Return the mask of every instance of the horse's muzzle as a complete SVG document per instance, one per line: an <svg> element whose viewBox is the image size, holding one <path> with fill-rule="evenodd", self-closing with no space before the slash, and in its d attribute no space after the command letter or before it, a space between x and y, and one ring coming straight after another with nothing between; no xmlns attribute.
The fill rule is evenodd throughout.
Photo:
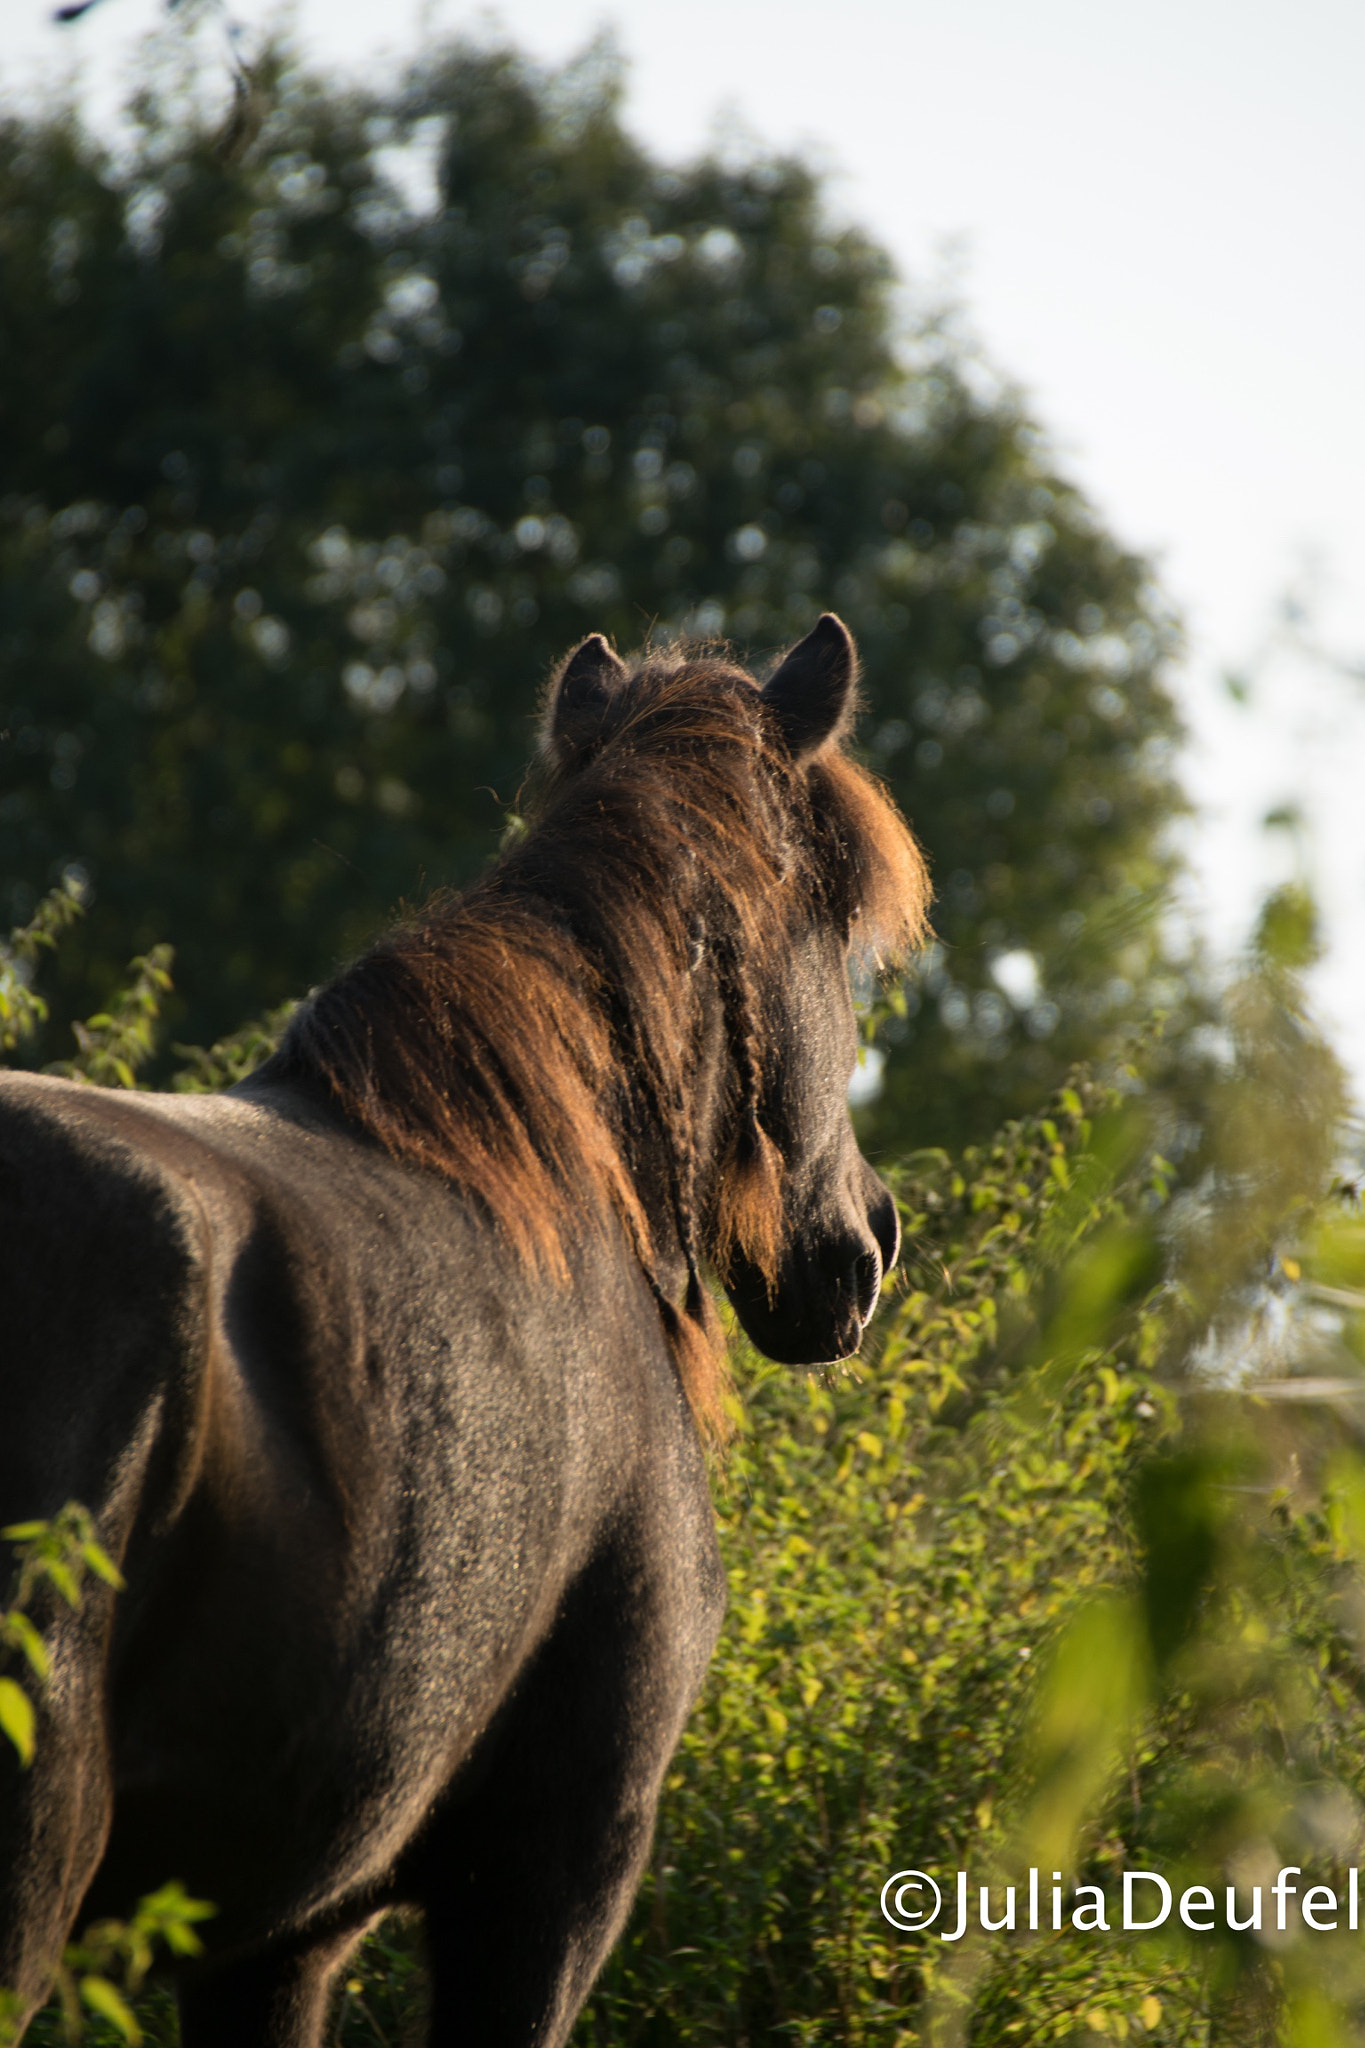
<svg viewBox="0 0 1365 2048"><path fill-rule="evenodd" d="M900 1232L894 1197L869 1169L864 1190L865 1213L822 1238L799 1240L787 1250L771 1292L756 1270L747 1270L740 1258L728 1277L727 1290L744 1329L758 1348L776 1362L807 1366L838 1361L856 1352L879 1298L883 1278L899 1256Z"/></svg>

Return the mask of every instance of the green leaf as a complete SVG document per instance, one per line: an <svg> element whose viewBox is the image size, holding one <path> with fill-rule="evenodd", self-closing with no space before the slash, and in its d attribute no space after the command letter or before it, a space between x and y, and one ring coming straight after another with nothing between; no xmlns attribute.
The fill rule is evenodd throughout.
<svg viewBox="0 0 1365 2048"><path fill-rule="evenodd" d="M148 1939L161 1939L173 1953L189 1956L201 1953L203 1945L194 1930L194 1923L214 1917L217 1909L211 1902L195 1899L188 1895L179 1881L171 1881L139 1901L134 1923L136 1929Z"/></svg>
<svg viewBox="0 0 1365 2048"><path fill-rule="evenodd" d="M69 1566L61 1559L46 1557L41 1560L41 1569L54 1585L68 1605L74 1609L80 1609L81 1599L78 1579Z"/></svg>
<svg viewBox="0 0 1365 2048"><path fill-rule="evenodd" d="M115 2026L132 2048L136 2048L143 2038L142 2031L134 2014L118 1990L108 1979L101 1976L87 1975L80 1979L79 1988L82 2001L94 2012Z"/></svg>
<svg viewBox="0 0 1365 2048"><path fill-rule="evenodd" d="M99 1543L91 1539L80 1543L80 1554L93 1572L102 1580L116 1590L124 1590L126 1583L118 1567Z"/></svg>
<svg viewBox="0 0 1365 2048"><path fill-rule="evenodd" d="M216 1916L217 1908L213 1903L196 1899L187 1894L179 1880L171 1880L139 1901L138 1913L159 1917L173 1915L187 1921L205 1920Z"/></svg>
<svg viewBox="0 0 1365 2048"><path fill-rule="evenodd" d="M41 1637L26 1614L15 1608L4 1619L3 1629L0 1633L23 1654L37 1677L45 1682L50 1675L50 1659Z"/></svg>
<svg viewBox="0 0 1365 2048"><path fill-rule="evenodd" d="M0 1729L9 1739L24 1766L31 1762L34 1750L35 1719L33 1706L27 1695L17 1683L7 1678L0 1678Z"/></svg>

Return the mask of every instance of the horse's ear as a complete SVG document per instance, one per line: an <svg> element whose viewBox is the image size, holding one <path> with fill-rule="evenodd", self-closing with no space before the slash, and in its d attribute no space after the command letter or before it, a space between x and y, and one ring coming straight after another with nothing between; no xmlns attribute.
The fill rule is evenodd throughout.
<svg viewBox="0 0 1365 2048"><path fill-rule="evenodd" d="M791 752L798 761L809 759L849 727L856 707L858 660L851 634L833 613L824 613L809 634L788 653L762 691L762 699L774 711Z"/></svg>
<svg viewBox="0 0 1365 2048"><path fill-rule="evenodd" d="M551 680L542 730L543 744L562 756L571 756L590 736L628 672L603 635L595 632L573 650Z"/></svg>

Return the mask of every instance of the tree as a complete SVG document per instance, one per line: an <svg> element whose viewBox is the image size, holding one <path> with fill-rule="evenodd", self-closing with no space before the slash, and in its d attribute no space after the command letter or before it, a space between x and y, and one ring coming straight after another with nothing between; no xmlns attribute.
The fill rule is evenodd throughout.
<svg viewBox="0 0 1365 2048"><path fill-rule="evenodd" d="M1170 764L1178 727L1159 672L1174 636L1142 563L1118 549L1064 478L1016 399L988 381L948 318L902 320L888 258L856 230L832 228L810 167L791 157L663 168L624 134L615 69L598 49L562 73L542 73L511 51L456 47L427 57L399 87L350 94L276 52L258 84L269 111L245 152L225 156L185 90L148 77L134 146L116 159L67 112L12 115L0 131L0 869L17 919L64 870L89 878L92 914L63 958L58 1010L81 1015L154 940L176 945L183 1032L206 1041L328 971L405 897L474 872L514 808L539 685L554 658L588 630L728 636L745 659L763 661L832 604L850 621L866 656L866 745L925 841L938 884L937 946L886 1028L887 1086L871 1118L877 1138L961 1139L1040 1099L1077 1053L1105 1053L1162 992L1157 923L1172 867L1162 830L1181 804Z"/></svg>

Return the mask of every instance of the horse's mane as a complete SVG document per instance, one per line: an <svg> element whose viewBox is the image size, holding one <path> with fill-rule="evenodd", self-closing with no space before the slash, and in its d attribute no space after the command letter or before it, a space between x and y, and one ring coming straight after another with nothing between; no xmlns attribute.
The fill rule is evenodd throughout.
<svg viewBox="0 0 1365 2048"><path fill-rule="evenodd" d="M546 763L526 831L469 890L435 896L311 999L291 1022L276 1069L321 1079L341 1108L394 1155L436 1172L480 1201L525 1263L565 1279L570 1239L620 1216L655 1292L695 1407L713 1420L719 1384L714 1344L696 1344L687 1322L707 1323L695 1262L727 1233L763 1245L762 1187L780 1199L780 1158L757 1124L763 990L791 924L778 901L793 890L830 916L856 919L855 936L884 957L898 956L922 935L928 893L924 865L912 836L882 788L836 744L799 770L750 676L722 661L678 653L643 658L606 707L589 756L568 770ZM699 997L693 969L703 949L714 957L736 1056L735 1149L728 1177L750 1183L745 1199L699 1219L688 1073ZM666 1190L689 1272L689 1301L681 1315L662 1290L640 1185Z"/></svg>

